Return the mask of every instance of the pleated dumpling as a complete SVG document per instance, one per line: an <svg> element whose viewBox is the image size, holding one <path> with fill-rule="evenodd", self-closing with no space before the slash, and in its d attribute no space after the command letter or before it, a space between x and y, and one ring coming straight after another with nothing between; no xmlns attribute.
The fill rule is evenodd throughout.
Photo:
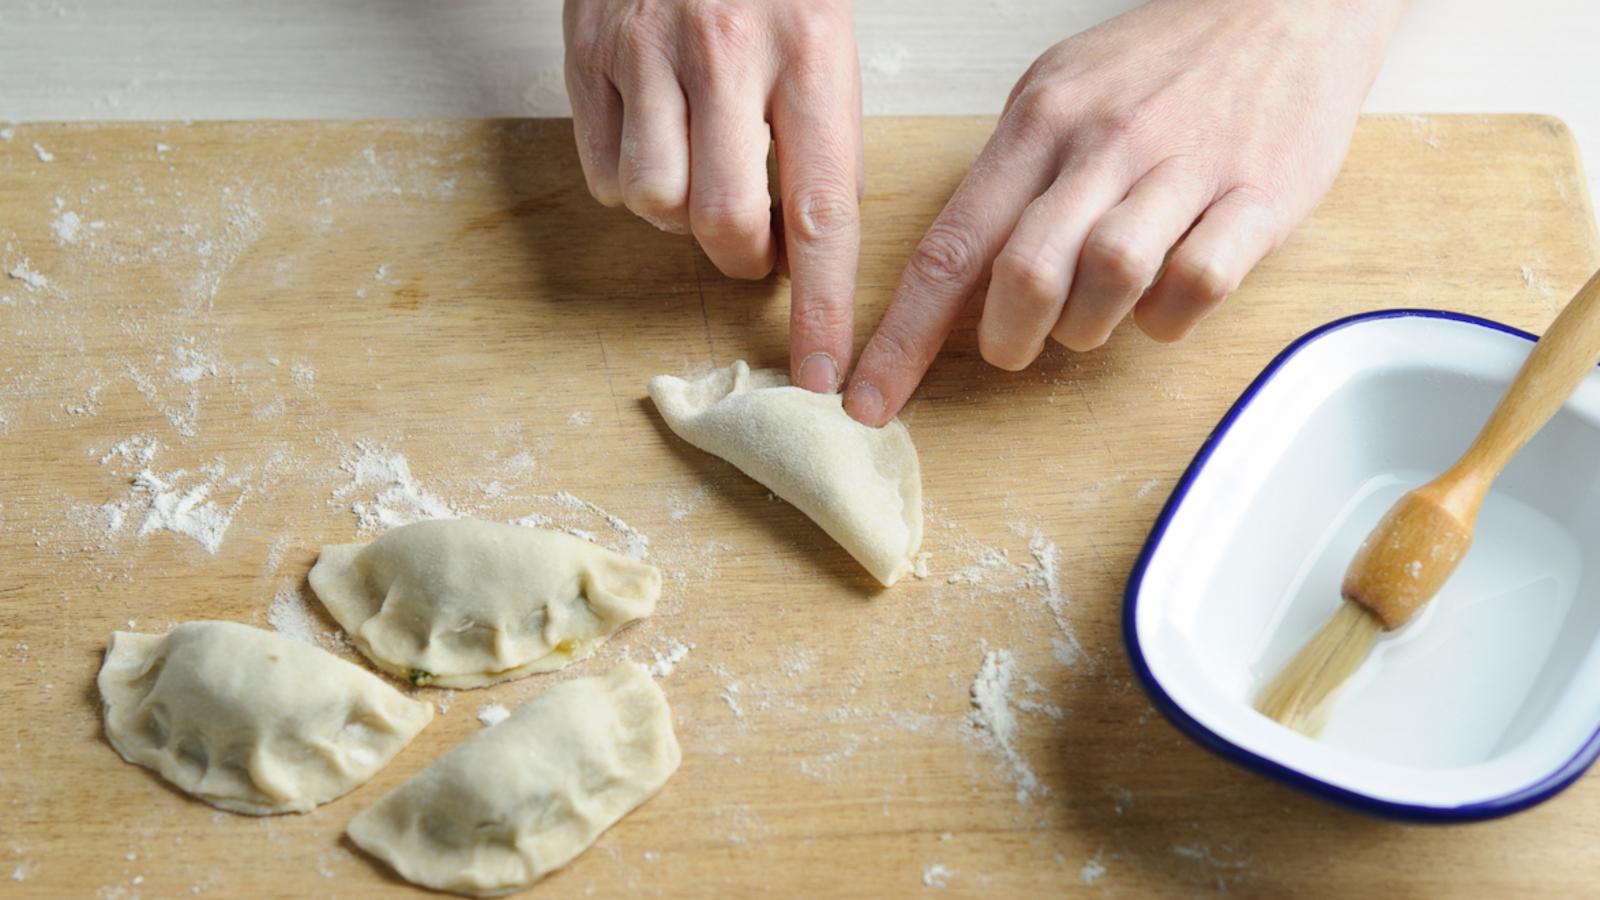
<svg viewBox="0 0 1600 900"><path fill-rule="evenodd" d="M690 380L664 375L652 378L647 389L670 428L689 443L727 461L805 513L884 585L891 585L913 567L922 537L921 483L917 453L905 426L895 419L879 430L860 424L844 412L839 394L821 394L790 386L783 372L751 369L741 360L731 365Z"/></svg>
<svg viewBox="0 0 1600 900"><path fill-rule="evenodd" d="M575 858L606 829L657 793L677 768L681 758L666 699L648 673L636 663L623 662L604 675L565 682L515 711L509 718L474 735L359 814L350 823L346 833L362 849L388 864L407 880L426 887L477 896L496 896L525 888Z"/></svg>
<svg viewBox="0 0 1600 900"><path fill-rule="evenodd" d="M104 703L105 732L114 748L128 761L152 769L189 794L225 810L258 815L308 811L361 785L388 763L433 718L433 705L410 700L373 674L297 639L231 622L204 621L181 624L165 636L114 632L96 683Z"/></svg>
<svg viewBox="0 0 1600 900"><path fill-rule="evenodd" d="M308 578L313 590L361 651L383 670L411 679L414 684L459 688L478 687L559 668L585 656L621 627L652 612L661 591L661 573L651 566L564 533L467 519L422 521L392 529L369 544L325 545Z"/></svg>

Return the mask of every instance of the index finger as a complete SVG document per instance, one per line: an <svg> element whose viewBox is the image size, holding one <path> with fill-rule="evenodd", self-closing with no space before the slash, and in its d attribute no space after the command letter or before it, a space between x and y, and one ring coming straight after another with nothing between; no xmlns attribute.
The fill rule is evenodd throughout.
<svg viewBox="0 0 1600 900"><path fill-rule="evenodd" d="M781 78L773 98L773 125L782 202L783 234L791 281L791 378L796 385L822 393L838 389L853 346L853 305L860 244L860 200L861 140L859 81L853 46L846 54L838 54L834 65L819 63L797 69Z"/></svg>
<svg viewBox="0 0 1600 900"><path fill-rule="evenodd" d="M844 409L859 421L877 428L892 419L906 403L947 338L962 307L977 288L990 261L1004 244L1024 210L1054 179L1051 151L1046 144L1003 129L996 132L914 251L897 285L894 299L863 351L844 397Z"/></svg>

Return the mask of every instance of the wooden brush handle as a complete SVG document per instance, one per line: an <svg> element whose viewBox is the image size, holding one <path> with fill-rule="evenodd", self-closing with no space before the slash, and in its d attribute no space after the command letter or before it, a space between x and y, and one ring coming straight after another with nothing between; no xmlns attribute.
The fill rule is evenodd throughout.
<svg viewBox="0 0 1600 900"><path fill-rule="evenodd" d="M1489 486L1509 461L1560 408L1582 380L1600 363L1600 272L1596 272L1565 307L1533 349L1473 443L1456 464L1427 487L1438 489L1434 498L1470 527Z"/></svg>
<svg viewBox="0 0 1600 900"><path fill-rule="evenodd" d="M1477 512L1490 485L1515 453L1547 422L1600 360L1600 275L1596 273L1565 308L1534 348L1470 448L1446 473L1401 497L1362 544L1345 575L1341 596L1366 608L1390 631L1403 625L1442 588L1470 547Z"/></svg>

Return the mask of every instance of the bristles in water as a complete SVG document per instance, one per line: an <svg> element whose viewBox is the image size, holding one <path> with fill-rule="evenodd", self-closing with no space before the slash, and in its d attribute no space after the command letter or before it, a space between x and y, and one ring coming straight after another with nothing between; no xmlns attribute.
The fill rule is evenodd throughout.
<svg viewBox="0 0 1600 900"><path fill-rule="evenodd" d="M1367 658L1381 630L1380 621L1360 604L1346 600L1337 612L1276 676L1258 696L1255 706L1258 711L1284 725L1313 737L1322 729L1333 695Z"/></svg>

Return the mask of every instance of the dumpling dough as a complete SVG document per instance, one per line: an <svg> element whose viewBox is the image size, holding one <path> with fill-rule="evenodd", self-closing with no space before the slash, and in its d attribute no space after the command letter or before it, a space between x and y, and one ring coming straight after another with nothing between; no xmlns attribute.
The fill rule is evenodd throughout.
<svg viewBox="0 0 1600 900"><path fill-rule="evenodd" d="M359 786L381 769L433 719L433 705L410 700L369 672L297 639L229 622L203 621L181 624L165 636L114 632L96 683L104 703L104 724L109 741L126 761L151 768L189 794L225 810L256 815L308 811Z"/></svg>
<svg viewBox="0 0 1600 900"><path fill-rule="evenodd" d="M623 625L652 613L660 593L661 577L658 569L575 537L556 532L467 519L422 521L390 530L369 544L325 545L308 577L313 590L361 651L381 668L421 684L470 689L560 668L585 656Z"/></svg>
<svg viewBox="0 0 1600 900"><path fill-rule="evenodd" d="M387 863L408 881L434 889L478 896L500 895L523 889L576 857L606 829L655 794L677 768L681 758L666 699L647 672L636 663L623 662L603 676L573 680L556 687L514 712L507 720L477 733L356 816L347 828L348 836L362 849Z"/></svg>
<svg viewBox="0 0 1600 900"><path fill-rule="evenodd" d="M840 396L820 394L789 386L787 376L775 370L752 370L741 360L730 366L691 380L661 374L650 381L648 391L670 428L694 446L726 460L805 513L887 587L912 568L922 537L921 483L917 452L904 425L895 419L879 430L860 424L844 413Z"/></svg>

